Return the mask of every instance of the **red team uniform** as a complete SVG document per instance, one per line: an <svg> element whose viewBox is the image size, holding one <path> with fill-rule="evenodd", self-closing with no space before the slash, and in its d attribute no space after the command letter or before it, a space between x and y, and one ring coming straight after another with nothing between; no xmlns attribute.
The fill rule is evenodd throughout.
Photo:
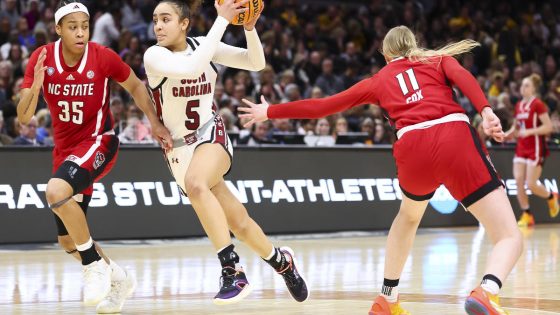
<svg viewBox="0 0 560 315"><path fill-rule="evenodd" d="M529 163L535 165L542 165L549 153L547 148L545 136L541 135L536 135L532 136L518 138L515 153L514 162ZM526 102L521 101L516 104L515 109L515 116L518 130L536 128L542 124L537 116L548 112L547 106L539 99L534 97Z"/></svg>
<svg viewBox="0 0 560 315"><path fill-rule="evenodd" d="M82 59L73 67L68 67L63 59L61 41L59 40L36 49L29 59L22 88L31 88L34 78L34 69L40 53L44 46L47 51L44 64L47 68L42 89L43 95L48 105L53 123L53 136L55 146L53 152L53 173L56 177L65 179L72 185L75 194L91 195L93 191L93 182L99 179L109 172L116 159L119 142L113 131L114 122L109 106L109 99L110 95L108 82L110 78L122 83L130 76L130 67L122 61L118 55L110 49L92 42L88 42Z"/></svg>
<svg viewBox="0 0 560 315"><path fill-rule="evenodd" d="M400 184L404 194L411 199L420 201L430 199L440 184L444 184L454 197L468 207L502 184L475 129L471 126L463 108L454 101L452 86L456 84L480 112L488 103L475 78L452 57L445 56L425 62L413 62L405 58L395 59L370 78L361 81L349 89L345 91L327 98L304 100L268 107L268 118L312 118L324 116L345 110L358 105L370 103L378 104L386 113L387 117L397 129L398 140L393 147Z"/></svg>

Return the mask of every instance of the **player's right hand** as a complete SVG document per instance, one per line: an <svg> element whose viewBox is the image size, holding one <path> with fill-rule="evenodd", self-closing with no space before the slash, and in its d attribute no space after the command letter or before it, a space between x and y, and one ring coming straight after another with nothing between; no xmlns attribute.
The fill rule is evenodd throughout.
<svg viewBox="0 0 560 315"><path fill-rule="evenodd" d="M36 64L34 68L34 78L33 85L38 86L36 87L41 87L43 84L47 67L43 65L44 62L46 58L46 54L47 54L46 48L43 48L40 53Z"/></svg>
<svg viewBox="0 0 560 315"><path fill-rule="evenodd" d="M485 134L491 137L498 142L503 142L506 136L503 130L499 119L489 106L483 109L481 114L483 118L483 122L482 123Z"/></svg>
<svg viewBox="0 0 560 315"><path fill-rule="evenodd" d="M254 123L259 122L265 121L268 119L267 112L269 105L264 96L261 96L261 104L256 104L246 99L241 100L249 107L245 107L239 106L237 110L246 113L244 114L240 114L239 117L242 118L247 118L250 120L244 124L244 127L247 128L251 127Z"/></svg>
<svg viewBox="0 0 560 315"><path fill-rule="evenodd" d="M237 2L234 0L223 0L221 5L218 0L215 0L215 7L219 16L221 16L226 19L231 23L235 16L247 10L245 6L250 0L244 0Z"/></svg>

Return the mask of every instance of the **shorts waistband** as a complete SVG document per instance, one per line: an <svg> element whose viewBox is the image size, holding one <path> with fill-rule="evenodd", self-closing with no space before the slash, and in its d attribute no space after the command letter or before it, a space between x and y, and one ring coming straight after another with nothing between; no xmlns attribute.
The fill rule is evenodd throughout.
<svg viewBox="0 0 560 315"><path fill-rule="evenodd" d="M216 116L217 115L214 115L205 123L196 130L178 139L173 139L173 148L176 148L181 147L186 145L190 145L197 142L200 138L213 124L215 120Z"/></svg>
<svg viewBox="0 0 560 315"><path fill-rule="evenodd" d="M402 128L397 131L397 138L399 139L407 132L412 131L410 130L425 129L431 127L435 125L450 122L458 121L462 121L470 123L468 116L462 113L455 113L433 120L423 122L408 126Z"/></svg>

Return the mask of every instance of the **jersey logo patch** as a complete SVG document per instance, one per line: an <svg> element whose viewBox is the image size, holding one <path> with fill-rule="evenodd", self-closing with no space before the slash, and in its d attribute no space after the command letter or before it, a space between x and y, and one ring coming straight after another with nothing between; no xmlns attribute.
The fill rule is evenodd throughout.
<svg viewBox="0 0 560 315"><path fill-rule="evenodd" d="M53 75L55 70L54 69L53 67L48 67L47 69L47 73L50 77L51 76Z"/></svg>
<svg viewBox="0 0 560 315"><path fill-rule="evenodd" d="M97 152L96 157L95 157L93 165L94 169L98 169L105 161L105 157L103 153L99 152Z"/></svg>
<svg viewBox="0 0 560 315"><path fill-rule="evenodd" d="M88 79L92 79L94 76L95 75L93 70L89 70L86 75Z"/></svg>
<svg viewBox="0 0 560 315"><path fill-rule="evenodd" d="M66 78L66 80L75 80L74 76L71 74L69 74Z"/></svg>

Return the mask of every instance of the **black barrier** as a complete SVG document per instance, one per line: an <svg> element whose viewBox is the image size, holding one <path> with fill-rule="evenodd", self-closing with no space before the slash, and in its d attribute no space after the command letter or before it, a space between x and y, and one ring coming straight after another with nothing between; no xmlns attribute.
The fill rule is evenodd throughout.
<svg viewBox="0 0 560 315"><path fill-rule="evenodd" d="M301 233L355 230L387 230L398 210L401 196L390 148L317 148L281 147L237 148L234 155L234 167L226 179L229 186L246 205L251 215L267 233ZM93 235L96 239L161 238L200 236L204 233L187 199L181 196L158 149L151 147L122 147L117 162L111 173L95 186L96 190L88 214ZM44 193L50 173L51 157L49 148L1 148L0 153L0 243L51 242L57 240L53 216L47 206ZM425 227L474 225L477 221L441 188L433 198L420 225ZM495 166L504 180L515 209L517 209L515 182L511 174L513 151L509 149L493 149L491 155ZM560 151L553 150L544 167L543 182L550 189L557 191L560 174ZM550 222L545 201L530 197L537 222Z"/></svg>

